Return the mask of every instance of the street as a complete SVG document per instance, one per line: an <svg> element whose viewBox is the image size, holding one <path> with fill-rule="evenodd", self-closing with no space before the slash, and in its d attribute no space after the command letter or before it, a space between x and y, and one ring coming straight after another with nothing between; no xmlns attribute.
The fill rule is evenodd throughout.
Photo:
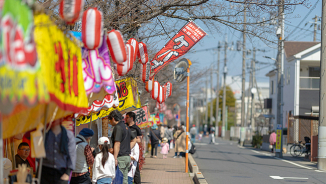
<svg viewBox="0 0 326 184"><path fill-rule="evenodd" d="M318 171L315 164L307 161L296 159L293 160L289 155L285 155L283 159L275 158L271 153L247 147L238 146L237 142L217 139L215 144L208 144L208 138L203 138L202 142L195 143L197 151L193 156L200 170L209 184L223 183L231 183L229 184L238 183L246 184L259 183L291 183L295 182L306 183L326 183L326 172Z"/></svg>

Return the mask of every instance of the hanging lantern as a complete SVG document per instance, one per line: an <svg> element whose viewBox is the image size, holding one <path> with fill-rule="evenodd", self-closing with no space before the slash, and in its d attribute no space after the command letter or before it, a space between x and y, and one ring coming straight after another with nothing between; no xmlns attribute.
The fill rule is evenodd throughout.
<svg viewBox="0 0 326 184"><path fill-rule="evenodd" d="M132 45L127 43L126 46L128 46L130 48L127 53L127 60L129 64L128 73L131 69L132 71L134 61L133 57L134 59L134 47Z"/></svg>
<svg viewBox="0 0 326 184"><path fill-rule="evenodd" d="M84 47L91 50L98 48L102 43L103 32L102 30L103 28L102 15L101 11L97 10L97 8L90 8L83 13L82 22L82 40L84 44Z"/></svg>
<svg viewBox="0 0 326 184"><path fill-rule="evenodd" d="M140 63L145 64L148 62L148 58L147 47L145 43L141 42L140 41L138 45L139 47L138 54L138 58Z"/></svg>
<svg viewBox="0 0 326 184"><path fill-rule="evenodd" d="M152 86L153 82L150 80L145 83L145 85L146 83L145 88L147 92L151 92L152 90Z"/></svg>
<svg viewBox="0 0 326 184"><path fill-rule="evenodd" d="M136 59L138 52L139 48L138 43L136 40L137 39L131 38L130 38L127 43L133 46L134 50L134 57L133 61L136 61Z"/></svg>
<svg viewBox="0 0 326 184"><path fill-rule="evenodd" d="M122 64L127 58L126 53L126 49L122 34L121 33L120 31L116 30L111 30L107 35L107 43L112 60L117 64Z"/></svg>
<svg viewBox="0 0 326 184"><path fill-rule="evenodd" d="M164 86L166 89L166 98L170 97L172 94L172 83L171 82L167 82Z"/></svg>
<svg viewBox="0 0 326 184"><path fill-rule="evenodd" d="M117 70L117 72L119 76L123 76L127 74L130 68L130 64L132 59L131 58L133 57L132 46L128 44L126 44L127 58L127 60L121 64L116 64L116 63L114 64Z"/></svg>
<svg viewBox="0 0 326 184"><path fill-rule="evenodd" d="M144 83L149 80L149 78L151 70L151 65L148 61L148 63L142 65L141 72L141 78Z"/></svg>
<svg viewBox="0 0 326 184"><path fill-rule="evenodd" d="M155 80L153 84L152 88L153 86L151 93L153 99L156 100L158 99L160 92L160 84L156 81Z"/></svg>
<svg viewBox="0 0 326 184"><path fill-rule="evenodd" d="M59 14L62 19L68 24L74 24L80 17L83 11L84 5L84 0L62 0L60 3L60 10Z"/></svg>
<svg viewBox="0 0 326 184"><path fill-rule="evenodd" d="M159 93L159 97L157 98L157 102L161 104L164 102L165 102L166 96L166 89L167 88L160 86Z"/></svg>

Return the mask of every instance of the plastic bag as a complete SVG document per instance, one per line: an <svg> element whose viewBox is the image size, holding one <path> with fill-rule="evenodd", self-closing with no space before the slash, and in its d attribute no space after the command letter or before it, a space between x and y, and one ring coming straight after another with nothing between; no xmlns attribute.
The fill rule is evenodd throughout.
<svg viewBox="0 0 326 184"><path fill-rule="evenodd" d="M123 184L123 175L118 166L117 167L114 180L113 179L112 184Z"/></svg>
<svg viewBox="0 0 326 184"><path fill-rule="evenodd" d="M44 144L44 140L42 130L45 127L40 123L37 127L36 131L31 132L31 157L34 158L42 158L46 157L45 149Z"/></svg>
<svg viewBox="0 0 326 184"><path fill-rule="evenodd" d="M170 144L170 149L173 149L174 147L173 141L171 141Z"/></svg>

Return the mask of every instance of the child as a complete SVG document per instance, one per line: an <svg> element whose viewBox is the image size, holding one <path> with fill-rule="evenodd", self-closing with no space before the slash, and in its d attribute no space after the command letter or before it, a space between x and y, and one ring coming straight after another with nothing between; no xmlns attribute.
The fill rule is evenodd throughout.
<svg viewBox="0 0 326 184"><path fill-rule="evenodd" d="M129 172L128 173L128 184L133 184L133 180L135 173L138 161L139 161L139 146L137 142L134 147L131 150L131 155L130 153L131 161L131 168Z"/></svg>
<svg viewBox="0 0 326 184"><path fill-rule="evenodd" d="M202 130L198 136L198 140L201 142L203 134L203 132Z"/></svg>
<svg viewBox="0 0 326 184"><path fill-rule="evenodd" d="M161 143L161 154L163 154L163 159L166 159L167 157L167 155L169 150L169 146L168 142L167 144L168 140L167 138L163 138L163 143Z"/></svg>

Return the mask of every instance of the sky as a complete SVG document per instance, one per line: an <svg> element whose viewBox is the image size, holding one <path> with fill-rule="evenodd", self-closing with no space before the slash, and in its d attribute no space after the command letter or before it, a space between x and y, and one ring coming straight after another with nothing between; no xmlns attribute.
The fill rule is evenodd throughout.
<svg viewBox="0 0 326 184"><path fill-rule="evenodd" d="M213 65L216 69L217 61L217 51L212 50L199 52L195 51L217 47L218 41L224 41L226 36L227 36L228 43L234 43L234 51L227 51L227 57L228 79L226 83L232 86L234 91L241 90L242 59L242 51L235 51L237 40L242 41L242 33L228 28L221 24L221 32L210 33L198 43L185 55L183 57L193 60L200 61L200 64L194 65L191 69L209 68ZM304 6L302 5L297 5L294 10L293 13L285 16L285 37L289 41L313 41L313 27L310 27L311 23L306 25L309 21L313 21L314 15L321 16L321 12L322 0L308 0L308 5ZM271 70L274 69L273 60L264 58L263 56L268 56L272 58L277 58L277 45L273 45L273 49L258 39L247 39L246 49L252 49L254 45L257 48L265 50L267 52L257 52L256 59L259 62L271 63L269 65L263 64L256 64L256 78L258 85L268 86L268 77L264 76ZM224 51L221 51L220 64L220 80L222 80L223 65L224 57ZM246 64L250 64L252 55L247 55ZM246 84L249 80L249 70L246 68ZM216 86L216 81L217 75L214 73L213 78L214 89ZM167 41L162 40L157 47L163 47ZM320 41L320 29L317 32L317 41ZM199 21L194 21L200 26L203 24ZM205 82L202 82L200 87L204 87ZM205 81L205 77L201 80ZM180 28L183 26L181 23ZM291 36L288 35L292 32Z"/></svg>

